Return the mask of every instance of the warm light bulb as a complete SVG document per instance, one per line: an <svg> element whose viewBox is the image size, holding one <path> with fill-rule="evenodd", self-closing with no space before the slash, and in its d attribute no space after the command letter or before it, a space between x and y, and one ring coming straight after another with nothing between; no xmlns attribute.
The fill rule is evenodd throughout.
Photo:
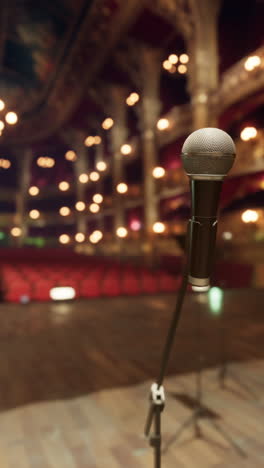
<svg viewBox="0 0 264 468"><path fill-rule="evenodd" d="M158 120L157 124L157 128L162 131L163 130L164 130L168 129L169 125L169 120L166 118L162 118Z"/></svg>
<svg viewBox="0 0 264 468"><path fill-rule="evenodd" d="M13 227L11 230L11 235L15 237L17 237L21 236L22 232L22 229L19 227Z"/></svg>
<svg viewBox="0 0 264 468"><path fill-rule="evenodd" d="M228 231L224 232L223 231L222 238L225 240L231 240L233 237L232 233Z"/></svg>
<svg viewBox="0 0 264 468"><path fill-rule="evenodd" d="M94 143L94 138L93 136L89 136L85 139L84 143L86 147L87 146L89 147L93 145Z"/></svg>
<svg viewBox="0 0 264 468"><path fill-rule="evenodd" d="M131 154L132 150L132 148L130 144L123 144L120 149L120 150L123 155L127 155Z"/></svg>
<svg viewBox="0 0 264 468"><path fill-rule="evenodd" d="M5 119L8 124L13 125L17 123L18 119L18 117L16 113L11 111L6 114Z"/></svg>
<svg viewBox="0 0 264 468"><path fill-rule="evenodd" d="M113 126L114 122L112 118L109 117L105 119L102 123L102 128L106 130L110 129Z"/></svg>
<svg viewBox="0 0 264 468"><path fill-rule="evenodd" d="M171 69L172 65L172 64L169 60L165 60L162 65L165 70L167 70L167 71Z"/></svg>
<svg viewBox="0 0 264 468"><path fill-rule="evenodd" d="M35 196L39 194L39 188L35 186L31 186L28 191L31 196Z"/></svg>
<svg viewBox="0 0 264 468"><path fill-rule="evenodd" d="M71 150L70 150L66 152L65 156L66 160L71 161L75 161L77 158L77 156L75 152Z"/></svg>
<svg viewBox="0 0 264 468"><path fill-rule="evenodd" d="M252 71L253 69L257 67L261 64L261 60L259 56L255 55L257 56L251 56L247 58L244 64L244 68L248 71Z"/></svg>
<svg viewBox="0 0 264 468"><path fill-rule="evenodd" d="M187 68L186 66L182 64L183 65L179 65L178 70L179 73L181 74L185 74L187 72Z"/></svg>
<svg viewBox="0 0 264 468"><path fill-rule="evenodd" d="M63 181L59 183L59 189L62 191L66 191L68 190L70 186L68 182L67 181Z"/></svg>
<svg viewBox="0 0 264 468"><path fill-rule="evenodd" d="M75 207L77 211L84 211L86 207L86 204L82 201L78 201L77 203L76 201Z"/></svg>
<svg viewBox="0 0 264 468"><path fill-rule="evenodd" d="M97 204L98 204L102 203L103 199L103 196L102 195L98 193L99 194L95 194L93 197L93 201Z"/></svg>
<svg viewBox="0 0 264 468"><path fill-rule="evenodd" d="M70 236L66 234L63 234L59 236L59 242L63 244L66 244L70 242Z"/></svg>
<svg viewBox="0 0 264 468"><path fill-rule="evenodd" d="M98 136L98 135L94 137L94 144L98 145L99 144L100 144L102 140L100 136Z"/></svg>
<svg viewBox="0 0 264 468"><path fill-rule="evenodd" d="M80 233L76 233L75 238L76 241L82 243L80 242L84 242L85 238L85 235L83 233L79 232Z"/></svg>
<svg viewBox="0 0 264 468"><path fill-rule="evenodd" d="M106 170L107 166L107 164L103 161L99 161L98 163L97 161L96 167L98 171L102 172Z"/></svg>
<svg viewBox="0 0 264 468"><path fill-rule="evenodd" d="M138 93L134 92L133 92L127 97L126 101L127 105L132 106L133 106L139 101L140 97Z"/></svg>
<svg viewBox="0 0 264 468"><path fill-rule="evenodd" d="M99 180L100 178L100 176L98 172L94 171L90 173L90 180L93 182L95 182Z"/></svg>
<svg viewBox="0 0 264 468"><path fill-rule="evenodd" d="M1 111L5 108L5 104L3 100L1 98L0 101L0 111Z"/></svg>
<svg viewBox="0 0 264 468"><path fill-rule="evenodd" d="M61 207L59 211L60 215L63 216L68 216L70 213L70 208L68 207Z"/></svg>
<svg viewBox="0 0 264 468"><path fill-rule="evenodd" d="M79 179L80 182L83 183L87 183L89 180L89 176L87 174L83 173L84 174L80 174Z"/></svg>
<svg viewBox="0 0 264 468"><path fill-rule="evenodd" d="M158 167L158 166L154 168L152 172L153 177L159 179L157 178L161 178L164 177L165 173L165 171L163 167Z"/></svg>
<svg viewBox="0 0 264 468"><path fill-rule="evenodd" d="M3 121L1 119L0 122L0 131L2 131L4 129L5 125Z"/></svg>
<svg viewBox="0 0 264 468"><path fill-rule="evenodd" d="M128 232L126 228L124 227L121 227L117 228L116 232L117 236L121 238L125 238L127 236Z"/></svg>
<svg viewBox="0 0 264 468"><path fill-rule="evenodd" d="M244 223L256 222L258 220L259 216L260 215L256 212L258 211L248 209L242 213L241 218Z"/></svg>
<svg viewBox="0 0 264 468"><path fill-rule="evenodd" d="M257 135L257 129L254 127L246 127L241 131L240 136L243 141L247 141L256 137Z"/></svg>
<svg viewBox="0 0 264 468"><path fill-rule="evenodd" d="M154 223L153 227L153 231L156 233L163 233L165 231L165 227L164 223L160 222L155 222L157 223Z"/></svg>
<svg viewBox="0 0 264 468"><path fill-rule="evenodd" d="M90 242L95 244L99 242L103 237L103 235L101 231L97 230L95 230L89 237Z"/></svg>
<svg viewBox="0 0 264 468"><path fill-rule="evenodd" d="M93 213L98 213L100 209L100 207L97 203L93 203L89 206L89 210Z"/></svg>
<svg viewBox="0 0 264 468"><path fill-rule="evenodd" d="M181 63L184 64L188 63L189 61L189 56L186 54L181 54L179 58Z"/></svg>
<svg viewBox="0 0 264 468"><path fill-rule="evenodd" d="M34 209L30 211L29 214L30 218L33 219L38 219L40 216L40 212L38 210Z"/></svg>
<svg viewBox="0 0 264 468"><path fill-rule="evenodd" d="M10 168L11 164L12 163L8 160L4 159L2 161L2 166L5 170L6 169Z"/></svg>
<svg viewBox="0 0 264 468"><path fill-rule="evenodd" d="M169 63L173 65L175 65L178 61L178 56L175 54L171 54L168 58Z"/></svg>
<svg viewBox="0 0 264 468"><path fill-rule="evenodd" d="M127 184L123 183L119 183L116 188L118 193L123 194L127 192L128 191L128 187Z"/></svg>

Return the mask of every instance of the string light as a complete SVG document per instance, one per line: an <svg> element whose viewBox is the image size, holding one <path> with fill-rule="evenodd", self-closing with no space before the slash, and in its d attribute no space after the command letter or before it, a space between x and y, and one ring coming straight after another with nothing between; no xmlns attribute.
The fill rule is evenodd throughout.
<svg viewBox="0 0 264 468"><path fill-rule="evenodd" d="M120 149L120 150L123 155L127 155L131 154L132 150L132 148L130 144L123 144Z"/></svg>
<svg viewBox="0 0 264 468"><path fill-rule="evenodd" d="M253 69L257 67L261 64L261 60L259 56L255 55L257 56L251 56L247 58L244 64L244 68L248 71L252 71Z"/></svg>
<svg viewBox="0 0 264 468"><path fill-rule="evenodd" d="M96 203L92 203L91 205L90 203L89 210L93 213L98 213L100 209L100 206Z"/></svg>
<svg viewBox="0 0 264 468"><path fill-rule="evenodd" d="M77 203L76 201L75 207L77 211L84 211L86 207L86 204L82 201L78 201Z"/></svg>
<svg viewBox="0 0 264 468"><path fill-rule="evenodd" d="M70 242L70 236L66 234L63 234L59 236L59 242L63 244L66 244Z"/></svg>
<svg viewBox="0 0 264 468"><path fill-rule="evenodd" d="M5 108L5 104L3 100L1 98L0 101L0 111L1 111Z"/></svg>
<svg viewBox="0 0 264 468"><path fill-rule="evenodd" d="M65 159L69 161L76 161L77 157L77 155L74 151L70 150L66 152L65 155Z"/></svg>
<svg viewBox="0 0 264 468"><path fill-rule="evenodd" d="M10 232L11 232L11 235L15 237L17 237L21 236L22 233L22 229L19 227L13 227Z"/></svg>
<svg viewBox="0 0 264 468"><path fill-rule="evenodd" d="M89 176L87 174L83 173L84 174L80 174L79 179L80 183L87 183L89 180Z"/></svg>
<svg viewBox="0 0 264 468"><path fill-rule="evenodd" d="M117 236L121 238L125 238L127 236L128 232L126 228L124 227L119 227L118 229L117 227L116 234Z"/></svg>
<svg viewBox="0 0 264 468"><path fill-rule="evenodd" d="M161 131L165 130L169 128L169 120L166 118L162 118L158 120L157 124L157 128Z"/></svg>
<svg viewBox="0 0 264 468"><path fill-rule="evenodd" d="M102 195L98 193L99 194L95 194L93 197L93 201L97 204L99 204L103 202L103 197Z"/></svg>
<svg viewBox="0 0 264 468"><path fill-rule="evenodd" d="M1 119L0 122L0 131L2 131L4 129L5 125L3 121Z"/></svg>
<svg viewBox="0 0 264 468"><path fill-rule="evenodd" d="M13 125L17 123L18 119L18 117L16 113L12 111L11 111L6 114L5 119L8 124Z"/></svg>
<svg viewBox="0 0 264 468"><path fill-rule="evenodd" d="M154 168L152 172L153 177L157 179L164 177L165 173L165 171L163 167L160 167L158 166Z"/></svg>
<svg viewBox="0 0 264 468"><path fill-rule="evenodd" d="M246 127L241 131L240 136L243 141L247 141L256 137L257 135L257 129L254 127Z"/></svg>
<svg viewBox="0 0 264 468"><path fill-rule="evenodd" d="M78 243L84 242L85 238L85 235L83 233L79 232L80 233L76 233L75 238L76 242L80 242Z"/></svg>
<svg viewBox="0 0 264 468"><path fill-rule="evenodd" d="M66 207L61 207L59 211L60 215L63 216L67 216L69 215L71 211L70 208L65 206Z"/></svg>
<svg viewBox="0 0 264 468"><path fill-rule="evenodd" d="M165 231L165 227L164 223L160 222L155 222L157 223L154 223L153 227L153 231L156 233L163 233Z"/></svg>
<svg viewBox="0 0 264 468"><path fill-rule="evenodd" d="M68 190L70 186L68 182L67 181L63 181L59 183L59 189L62 191L66 191Z"/></svg>
<svg viewBox="0 0 264 468"><path fill-rule="evenodd" d="M39 193L39 188L36 186L31 186L28 191L31 196L37 196Z"/></svg>
<svg viewBox="0 0 264 468"><path fill-rule="evenodd" d="M119 183L116 188L117 192L121 194L123 194L127 192L128 191L128 187L127 184L123 183Z"/></svg>
<svg viewBox="0 0 264 468"><path fill-rule="evenodd" d="M241 218L244 223L253 223L257 221L259 217L259 213L258 215L257 211L248 209L242 213Z"/></svg>
<svg viewBox="0 0 264 468"><path fill-rule="evenodd" d="M38 219L40 216L40 212L38 210L34 209L30 211L29 214L30 218L33 219Z"/></svg>
<svg viewBox="0 0 264 468"><path fill-rule="evenodd" d="M98 171L102 172L106 170L107 166L107 164L103 161L99 161L98 163L97 161L96 167Z"/></svg>
<svg viewBox="0 0 264 468"><path fill-rule="evenodd" d="M93 182L95 182L99 180L100 178L100 176L98 172L94 171L90 173L90 180Z"/></svg>
<svg viewBox="0 0 264 468"><path fill-rule="evenodd" d="M114 124L114 122L112 118L109 117L105 119L102 123L102 128L105 130L109 130Z"/></svg>

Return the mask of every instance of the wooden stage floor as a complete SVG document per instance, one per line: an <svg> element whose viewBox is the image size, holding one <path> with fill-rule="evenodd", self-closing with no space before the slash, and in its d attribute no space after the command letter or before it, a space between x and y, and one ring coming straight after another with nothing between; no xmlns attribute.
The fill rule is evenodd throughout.
<svg viewBox="0 0 264 468"><path fill-rule="evenodd" d="M104 299L61 304L0 305L0 344L0 468L122 468L145 468L153 466L152 451L142 437L142 433L148 406L149 389L158 372L160 357L175 299L172 295L153 297ZM264 467L264 326L263 307L264 291L227 291L224 296L224 310L219 317L211 313L204 296L191 294L187 298L172 354L165 385L167 400L163 418L165 452L162 465L167 468L202 468ZM200 362L206 370L203 375L204 405L210 417L202 420L201 425L205 439L193 439L193 428L186 429L177 442L172 440L183 421L190 416L194 396L195 372ZM209 421L215 421L241 448L248 457L242 457L232 449L227 441L213 429ZM219 373L224 362L228 363L224 389L220 386ZM197 340L197 319L200 315L200 336Z"/></svg>

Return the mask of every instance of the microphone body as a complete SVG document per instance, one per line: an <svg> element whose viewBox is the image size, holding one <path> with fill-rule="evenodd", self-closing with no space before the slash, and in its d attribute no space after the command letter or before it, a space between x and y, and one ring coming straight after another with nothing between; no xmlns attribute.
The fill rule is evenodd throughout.
<svg viewBox="0 0 264 468"><path fill-rule="evenodd" d="M190 178L191 198L191 218L189 221L189 231L191 242L189 256L189 281L193 286L204 288L209 287L217 230L217 214L223 179L233 164L235 157L235 146L230 136L225 132L216 128L205 128L193 132L186 140L182 149L182 157L183 165Z"/></svg>
<svg viewBox="0 0 264 468"><path fill-rule="evenodd" d="M213 255L215 246L217 230L217 216L218 204L222 186L222 181L200 180L191 179L191 186L192 208L189 233L191 239L190 256L190 261L189 282L195 286L202 287L208 286L210 281L210 274L213 262Z"/></svg>

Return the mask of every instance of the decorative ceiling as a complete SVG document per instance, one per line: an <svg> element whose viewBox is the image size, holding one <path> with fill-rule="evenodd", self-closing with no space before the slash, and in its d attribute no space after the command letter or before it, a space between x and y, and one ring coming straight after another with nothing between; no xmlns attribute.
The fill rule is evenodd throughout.
<svg viewBox="0 0 264 468"><path fill-rule="evenodd" d="M194 25L188 14L194 0L73 0L58 0L18 1L12 3L2 2L0 9L0 96L6 107L0 111L0 120L5 121L6 113L10 111L17 113L18 121L13 125L5 124L0 140L0 158L7 158L12 165L7 169L0 167L0 224L6 232L16 223L17 197L24 195L26 212L36 209L45 215L40 221L30 222L29 235L57 236L60 232L74 233L76 229L75 205L76 201L76 173L73 162L64 158L67 151L82 147L89 171L93 171L99 156L105 160L109 168L97 184L88 184L84 191L87 207L91 203L93 195L99 191L105 195L103 229L110 232L113 226L112 175L113 144L109 132L102 130L101 124L106 117L112 117L110 103L113 86L123 89L126 97L135 91L141 99L141 76L135 64L142 47L150 48L159 54L160 62L159 116L170 119L170 129L157 135L159 165L165 168L166 176L159 182L161 219L168 221L175 219L185 219L188 207L186 196L186 181L181 171L180 150L185 137L192 130L189 70L181 73L166 70L162 65L171 54L179 56L188 52L186 39ZM219 1L218 34L220 80L218 97L214 105L222 109L219 116L220 126L230 132L233 137L239 140L241 131L246 124L263 129L263 93L264 85L263 66L259 67L252 80L247 79L231 93L227 80L241 77L245 58L259 49L264 56L262 48L264 36L262 24L264 2L260 0ZM125 162L124 177L129 187L125 214L127 221L143 218L143 174L141 142L142 126L139 105L127 106L127 139L134 149ZM102 141L98 146L84 147L84 139L90 135L99 135ZM21 177L22 160L28 150L33 154L27 168L27 177ZM48 168L41 167L36 163L40 157L53 157L55 166ZM87 231L98 225L99 215L87 213ZM74 215L62 219L58 212L61 206L68 206ZM25 196L29 186L37 186L41 192L35 197ZM69 190L62 192L57 189L61 181L69 182ZM261 155L256 163L259 173L264 170L264 164ZM183 185L181 203L174 188ZM240 172L247 172L251 161L247 161ZM243 97L234 98L238 90L244 93ZM236 206L232 197L230 207ZM249 188L250 201L254 199Z"/></svg>

